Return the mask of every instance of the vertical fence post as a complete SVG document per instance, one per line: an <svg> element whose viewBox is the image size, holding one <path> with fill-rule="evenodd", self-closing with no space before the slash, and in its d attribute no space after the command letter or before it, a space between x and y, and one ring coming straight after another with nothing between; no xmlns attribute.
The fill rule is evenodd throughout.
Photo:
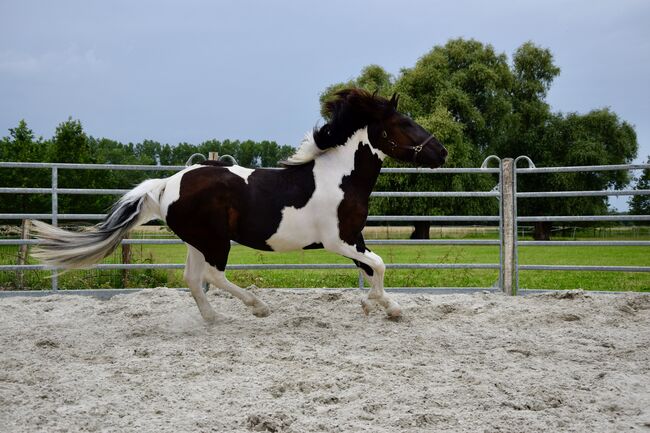
<svg viewBox="0 0 650 433"><path fill-rule="evenodd" d="M490 155L484 159L484 160L480 167L482 169L487 169L490 161L495 160L498 164L499 168L497 190L498 188L498 195L497 197L499 204L499 272L497 284L503 291L504 259L504 242L503 207L503 168L502 161L497 155Z"/></svg>
<svg viewBox="0 0 650 433"><path fill-rule="evenodd" d="M58 224L58 167L54 166L52 169L52 194L51 198L52 202L52 220L51 218L52 225L56 227ZM58 270L54 269L52 272L51 285L51 289L54 291L58 290Z"/></svg>
<svg viewBox="0 0 650 433"><path fill-rule="evenodd" d="M514 161L510 158L502 159L502 192L500 201L503 227L502 236L502 266L501 270L502 274L501 279L503 292L508 295L516 295L516 287L515 280L516 266L515 251L516 247L515 234L514 230L516 229L515 221L514 202L515 198L514 189Z"/></svg>
<svg viewBox="0 0 650 433"><path fill-rule="evenodd" d="M513 183L514 197L513 207L514 211L514 245L515 267L515 295L519 288L519 268L518 247L519 237L517 217L518 215L517 199L516 195L518 190L517 185L517 165L519 160L525 160L528 164L528 168L535 168L535 163L527 156L523 155L516 158L513 165L514 179ZM523 238L524 234L522 229L521 235Z"/></svg>

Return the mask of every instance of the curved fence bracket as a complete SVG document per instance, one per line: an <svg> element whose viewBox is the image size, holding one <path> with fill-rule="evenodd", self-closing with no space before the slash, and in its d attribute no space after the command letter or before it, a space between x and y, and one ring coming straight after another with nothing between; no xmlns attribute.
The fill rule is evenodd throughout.
<svg viewBox="0 0 650 433"><path fill-rule="evenodd" d="M500 167L501 163L501 159L498 156L494 155L488 155L490 156L486 157L480 167L481 169L485 169L488 168L489 163L491 160L495 160L499 165Z"/></svg>
<svg viewBox="0 0 650 433"><path fill-rule="evenodd" d="M237 161L236 160L233 156L229 155L223 155L218 158L218 161L225 162L231 165L237 165Z"/></svg>
<svg viewBox="0 0 650 433"><path fill-rule="evenodd" d="M192 165L192 162L195 157L201 157L203 160L204 161L208 159L203 154L199 153L193 153L188 159L185 164L185 166L189 166Z"/></svg>
<svg viewBox="0 0 650 433"><path fill-rule="evenodd" d="M527 156L522 156L524 155L517 157L514 161L514 165L515 169L517 168L517 164L519 160L522 160L527 161L529 169L536 168L536 167L533 161Z"/></svg>

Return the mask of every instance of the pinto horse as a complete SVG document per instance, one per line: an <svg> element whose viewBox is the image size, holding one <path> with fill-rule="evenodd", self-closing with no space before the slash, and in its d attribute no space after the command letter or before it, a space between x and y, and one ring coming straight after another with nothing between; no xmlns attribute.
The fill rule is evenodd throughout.
<svg viewBox="0 0 650 433"><path fill-rule="evenodd" d="M436 138L411 119L397 111L398 96L394 96L389 100L356 88L339 91L324 107L329 122L306 136L293 156L282 162L283 169L253 169L211 161L191 166L167 178L146 180L122 197L113 207L104 221L85 232L70 232L38 221L34 221L34 234L41 242L33 255L46 264L66 269L89 267L97 263L113 251L131 228L154 219L163 220L174 233L187 244L188 251L184 276L204 320L211 322L218 318L201 287L206 281L240 299L258 316L270 315L270 308L252 293L233 284L224 275L232 241L260 250L277 251L322 248L349 258L362 270L372 287L361 306L367 315L374 304L382 305L389 317L401 316L400 306L385 294L383 285L385 266L381 258L366 247L362 233L367 218L369 197L386 156L417 165L439 167L445 162L447 151Z"/></svg>

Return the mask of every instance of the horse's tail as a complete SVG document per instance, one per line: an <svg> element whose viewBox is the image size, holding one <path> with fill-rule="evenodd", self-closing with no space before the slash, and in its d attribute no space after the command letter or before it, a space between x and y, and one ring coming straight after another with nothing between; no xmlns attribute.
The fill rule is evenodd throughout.
<svg viewBox="0 0 650 433"><path fill-rule="evenodd" d="M162 219L159 201L168 179L150 179L143 182L120 198L113 206L104 220L88 230L80 232L67 231L39 221L33 221L32 230L35 237L40 240L39 245L31 255L45 264L67 269L86 268L99 262L114 251L131 228L156 218Z"/></svg>

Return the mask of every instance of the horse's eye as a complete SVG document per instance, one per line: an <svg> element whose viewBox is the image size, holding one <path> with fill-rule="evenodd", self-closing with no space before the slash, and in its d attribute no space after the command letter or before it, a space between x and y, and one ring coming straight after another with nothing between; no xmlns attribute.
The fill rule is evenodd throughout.
<svg viewBox="0 0 650 433"><path fill-rule="evenodd" d="M387 138L387 133L384 129L384 131L382 131L382 136L383 138Z"/></svg>

